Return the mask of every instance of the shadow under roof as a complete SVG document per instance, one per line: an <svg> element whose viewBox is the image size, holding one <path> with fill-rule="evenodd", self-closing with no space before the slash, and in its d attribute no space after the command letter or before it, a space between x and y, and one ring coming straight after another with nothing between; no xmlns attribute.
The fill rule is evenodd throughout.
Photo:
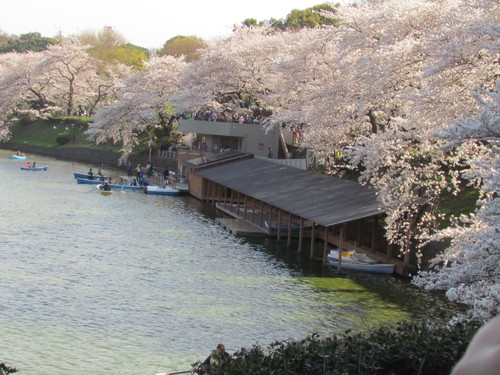
<svg viewBox="0 0 500 375"><path fill-rule="evenodd" d="M266 160L252 158L196 171L195 174L261 201L313 222L327 227L381 214L384 212L381 205L377 200L375 190L354 182L327 175L314 174L308 171L277 164Z"/></svg>

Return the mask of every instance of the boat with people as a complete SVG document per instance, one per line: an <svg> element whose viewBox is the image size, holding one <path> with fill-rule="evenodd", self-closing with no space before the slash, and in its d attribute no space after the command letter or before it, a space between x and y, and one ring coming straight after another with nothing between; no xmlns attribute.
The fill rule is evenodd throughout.
<svg viewBox="0 0 500 375"><path fill-rule="evenodd" d="M153 195L169 195L173 196L181 194L180 193L180 191L171 187L167 186L163 187L154 185L145 185L144 184L143 189L146 194Z"/></svg>
<svg viewBox="0 0 500 375"><path fill-rule="evenodd" d="M73 173L75 179L80 178L85 179L89 179L89 174L87 173ZM92 175L93 179L97 180L101 179L101 177L96 175ZM106 176L102 176L103 179L106 180L109 178Z"/></svg>
<svg viewBox="0 0 500 375"><path fill-rule="evenodd" d="M35 167L31 166L29 167L25 166L20 167L21 170L32 171L44 171L48 170L48 166L39 167Z"/></svg>
<svg viewBox="0 0 500 375"><path fill-rule="evenodd" d="M341 260L341 269L365 272L388 274L392 274L395 268L395 264L380 263L366 255L367 254L352 252L343 252ZM331 249L327 257L328 264L338 268L339 260L339 251L336 249Z"/></svg>
<svg viewBox="0 0 500 375"><path fill-rule="evenodd" d="M11 155L11 157L9 158L19 160L23 160L27 159L26 155L22 154L20 155L14 154L16 155Z"/></svg>
<svg viewBox="0 0 500 375"><path fill-rule="evenodd" d="M141 186L139 185L131 185L127 183L120 184L116 184L110 183L107 180L108 184L112 189L121 190L141 190ZM99 185L103 183L103 181L97 180L91 180L84 178L76 178L77 185L78 184L82 184Z"/></svg>
<svg viewBox="0 0 500 375"><path fill-rule="evenodd" d="M100 194L105 195L110 195L112 194L112 190L108 183L105 182L105 183L97 185L97 188Z"/></svg>

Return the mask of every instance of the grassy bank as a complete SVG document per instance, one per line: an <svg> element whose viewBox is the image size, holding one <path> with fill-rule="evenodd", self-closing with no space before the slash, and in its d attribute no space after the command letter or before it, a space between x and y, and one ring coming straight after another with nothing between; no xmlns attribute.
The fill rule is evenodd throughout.
<svg viewBox="0 0 500 375"><path fill-rule="evenodd" d="M47 148L68 147L83 147L103 149L116 152L120 152L121 148L121 144L108 144L98 145L93 142L88 140L86 135L84 134L88 127L89 118L73 117L67 117L58 119L44 120L39 120L32 122L19 122L10 128L11 134L11 141L21 144ZM66 141L61 143L61 139Z"/></svg>

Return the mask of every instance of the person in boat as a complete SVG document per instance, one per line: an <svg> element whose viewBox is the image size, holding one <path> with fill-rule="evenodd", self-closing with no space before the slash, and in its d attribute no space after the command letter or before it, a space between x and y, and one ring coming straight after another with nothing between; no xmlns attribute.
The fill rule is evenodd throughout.
<svg viewBox="0 0 500 375"><path fill-rule="evenodd" d="M91 167L88 173L88 178L89 180L93 180L95 178L93 177L94 175L92 168Z"/></svg>
<svg viewBox="0 0 500 375"><path fill-rule="evenodd" d="M97 175L100 181L104 181L104 176L101 171L102 170L98 169Z"/></svg>
<svg viewBox="0 0 500 375"><path fill-rule="evenodd" d="M109 184L113 184L114 182L113 178L109 177ZM103 178L104 180L104 177Z"/></svg>
<svg viewBox="0 0 500 375"><path fill-rule="evenodd" d="M170 173L168 168L166 166L165 169L163 172L163 180L165 184L168 184L169 180L169 173Z"/></svg>
<svg viewBox="0 0 500 375"><path fill-rule="evenodd" d="M103 182L105 183L101 186L101 190L104 191L111 191L111 187L109 186L108 182Z"/></svg>
<svg viewBox="0 0 500 375"><path fill-rule="evenodd" d="M32 168L36 168L37 167L37 163L35 160L32 164Z"/></svg>
<svg viewBox="0 0 500 375"><path fill-rule="evenodd" d="M137 186L137 182L136 178L133 178L132 183L131 181L131 186Z"/></svg>
<svg viewBox="0 0 500 375"><path fill-rule="evenodd" d="M225 347L224 344L220 343L217 346L206 359L203 363L203 365L218 365L223 361L230 359L230 355L225 351Z"/></svg>
<svg viewBox="0 0 500 375"><path fill-rule="evenodd" d="M25 168L31 168L31 166L30 162L28 162L25 164Z"/></svg>

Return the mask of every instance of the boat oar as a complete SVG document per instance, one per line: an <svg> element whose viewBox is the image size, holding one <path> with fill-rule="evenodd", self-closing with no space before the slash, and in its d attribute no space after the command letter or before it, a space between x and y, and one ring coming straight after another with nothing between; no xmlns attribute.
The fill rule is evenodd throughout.
<svg viewBox="0 0 500 375"><path fill-rule="evenodd" d="M89 193L97 189L97 187L94 188L87 192L88 193Z"/></svg>

